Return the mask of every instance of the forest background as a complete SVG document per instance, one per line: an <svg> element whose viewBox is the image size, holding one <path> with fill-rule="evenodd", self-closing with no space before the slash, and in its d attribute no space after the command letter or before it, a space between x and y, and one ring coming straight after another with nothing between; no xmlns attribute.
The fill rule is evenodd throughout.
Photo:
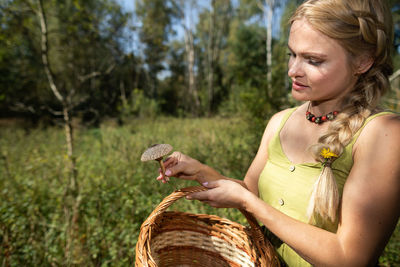
<svg viewBox="0 0 400 267"><path fill-rule="evenodd" d="M161 200L174 190L192 183L173 180L165 186L155 181L157 165L140 163L140 155L147 146L156 143L170 143L174 148L190 155L231 177L242 178L254 155L263 130L270 116L277 111L297 104L290 96L290 82L287 76L287 58L288 18L301 0L246 0L135 0L129 1L97 0L0 0L0 263L4 266L129 266L134 262L136 241L141 224ZM392 90L383 100L384 107L400 112L400 2L388 0L394 18L395 36L393 47L395 73L391 76ZM237 211L226 209L216 210L195 202L182 201L175 204L174 209L198 213L216 214L243 223L244 219ZM380 266L400 266L400 231L398 226L379 261Z"/></svg>

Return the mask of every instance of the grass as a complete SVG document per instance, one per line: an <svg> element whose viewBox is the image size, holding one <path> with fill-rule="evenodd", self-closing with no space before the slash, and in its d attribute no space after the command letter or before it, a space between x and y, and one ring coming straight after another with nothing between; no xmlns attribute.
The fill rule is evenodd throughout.
<svg viewBox="0 0 400 267"><path fill-rule="evenodd" d="M135 254L134 250L141 224L161 200L175 189L195 184L191 182L173 180L168 184L161 184L155 180L158 167L155 162L141 163L140 156L145 148L154 143L169 143L177 150L189 154L230 177L242 178L256 152L258 141L244 121L238 118L186 119L162 118L155 120L134 120L121 128L105 124L98 128L91 129L79 128L75 133L75 146L77 158L78 178L83 197L78 224L79 234L76 238L81 246L81 253L75 256L75 265L96 266L124 266L133 265ZM2 266L66 266L64 251L66 239L66 225L64 217L65 188L68 174L64 136L62 129L54 128L25 130L21 128L9 127L0 129L0 258ZM215 214L245 224L245 220L239 212L229 209L214 209L196 202L182 200L173 205L171 209L199 213ZM400 264L400 235L398 226L380 261L381 266L395 266Z"/></svg>

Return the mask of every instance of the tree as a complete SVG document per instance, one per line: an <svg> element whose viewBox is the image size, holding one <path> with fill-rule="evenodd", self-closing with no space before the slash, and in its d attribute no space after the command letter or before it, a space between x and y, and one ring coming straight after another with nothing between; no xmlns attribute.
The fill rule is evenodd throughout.
<svg viewBox="0 0 400 267"><path fill-rule="evenodd" d="M206 83L201 85L207 90L202 94L206 104L205 107L206 112L210 115L215 112L223 97L226 93L226 89L223 84L223 75L221 67L221 52L227 44L227 37L229 33L229 26L233 13L233 9L230 1L226 0L220 1L210 0L208 9L204 9L199 16L199 22L197 25L196 29L199 40L198 45L199 53L199 79L207 81Z"/></svg>
<svg viewBox="0 0 400 267"><path fill-rule="evenodd" d="M241 3L242 8L246 7L249 11L246 12L246 19L262 16L264 22L265 30L265 46L266 54L265 52L266 69L267 91L267 97L270 98L272 97L272 80L273 58L272 54L273 46L273 39L272 35L273 31L273 26L277 24L279 18L277 14L278 9L283 9L286 5L287 0L282 1L270 0L260 0L254 1L246 0L242 0Z"/></svg>
<svg viewBox="0 0 400 267"><path fill-rule="evenodd" d="M159 0L138 0L136 3L136 13L141 22L140 35L140 39L144 46L144 60L146 65L149 78L148 82L149 86L147 95L155 99L159 99L158 92L158 74L165 69L164 62L168 48L167 43L169 34L172 34L171 19L174 12L173 11L169 1Z"/></svg>
<svg viewBox="0 0 400 267"><path fill-rule="evenodd" d="M32 30L32 35L37 35L38 44L31 44L37 47L40 52L43 72L47 80L47 85L56 101L46 108L56 116L62 116L65 133L69 173L64 192L64 205L66 232L65 257L67 265L72 264L80 257L81 246L77 235L79 231L78 222L80 215L80 205L83 197L80 189L74 147L74 138L72 122L74 110L81 109L81 105L89 102L89 98L98 88L97 79L101 79L113 70L117 59L113 50L119 50L119 44L113 38L118 35L125 20L114 4L109 4L105 1L100 3L96 1L49 1L37 0L33 2L26 0L25 4L37 18L38 31ZM109 20L103 19L114 12L114 16ZM94 53L103 52L102 57L96 57ZM50 9L53 16L48 16Z"/></svg>
<svg viewBox="0 0 400 267"><path fill-rule="evenodd" d="M31 11L23 1L11 1L1 6L0 11L0 104L0 116L23 116L32 119L43 116L40 107L37 103L39 99L45 103L50 94L47 90L43 90L41 85L46 81L42 78L43 74L40 57L34 44L35 32L36 25Z"/></svg>
<svg viewBox="0 0 400 267"><path fill-rule="evenodd" d="M195 7L196 2L192 0L188 1L180 0L178 1L173 1L172 3L176 11L177 15L184 30L184 39L185 47L186 59L188 87L188 96L187 98L188 108L193 115L198 115L200 107L200 101L197 89L196 77L195 68L195 53L193 19L192 17L193 15L192 11Z"/></svg>

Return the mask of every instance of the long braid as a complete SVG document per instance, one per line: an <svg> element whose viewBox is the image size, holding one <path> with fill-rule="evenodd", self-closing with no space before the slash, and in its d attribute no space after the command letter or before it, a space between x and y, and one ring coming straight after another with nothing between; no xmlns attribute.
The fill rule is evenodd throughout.
<svg viewBox="0 0 400 267"><path fill-rule="evenodd" d="M357 82L354 88L342 102L341 112L330 125L326 133L319 137L318 142L310 147L311 152L316 160L324 164L322 170L316 182L309 202L308 213L311 223L315 222L314 218L318 215L324 220L336 221L338 217L338 208L340 204L340 196L331 166L332 161L327 163L320 153L323 148L327 148L340 157L346 147L351 141L354 135L362 126L368 116L375 111L382 95L390 88L389 77L393 71L390 53L392 30L390 16L384 15L389 12L388 8L375 0L354 0L350 1L340 0L310 0L301 5L291 19L292 22L297 19L305 18L313 27L328 36L339 41L349 54L350 60L368 54L375 61L368 71L359 75Z"/></svg>

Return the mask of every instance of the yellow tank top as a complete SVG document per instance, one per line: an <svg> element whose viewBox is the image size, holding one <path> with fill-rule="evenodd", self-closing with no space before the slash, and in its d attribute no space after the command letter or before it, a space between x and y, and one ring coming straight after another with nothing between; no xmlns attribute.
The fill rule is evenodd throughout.
<svg viewBox="0 0 400 267"><path fill-rule="evenodd" d="M267 203L285 214L298 220L307 223L308 219L306 213L313 186L321 171L321 163L308 163L294 164L287 158L282 149L280 141L280 132L286 122L290 116L297 108L292 108L285 114L281 123L276 133L268 145L268 160L259 178L258 185L259 197ZM352 148L360 133L367 123L375 117L386 114L390 114L390 112L381 112L367 118L363 125L354 136L352 141L346 146L341 156L334 161L332 165L332 169L337 183L340 195L342 195L344 184L348 176L353 164L352 153ZM281 242L273 242L280 257L289 267L302 266L311 266L286 244ZM332 232L336 232L338 223L323 223L319 220L317 220L316 226Z"/></svg>

